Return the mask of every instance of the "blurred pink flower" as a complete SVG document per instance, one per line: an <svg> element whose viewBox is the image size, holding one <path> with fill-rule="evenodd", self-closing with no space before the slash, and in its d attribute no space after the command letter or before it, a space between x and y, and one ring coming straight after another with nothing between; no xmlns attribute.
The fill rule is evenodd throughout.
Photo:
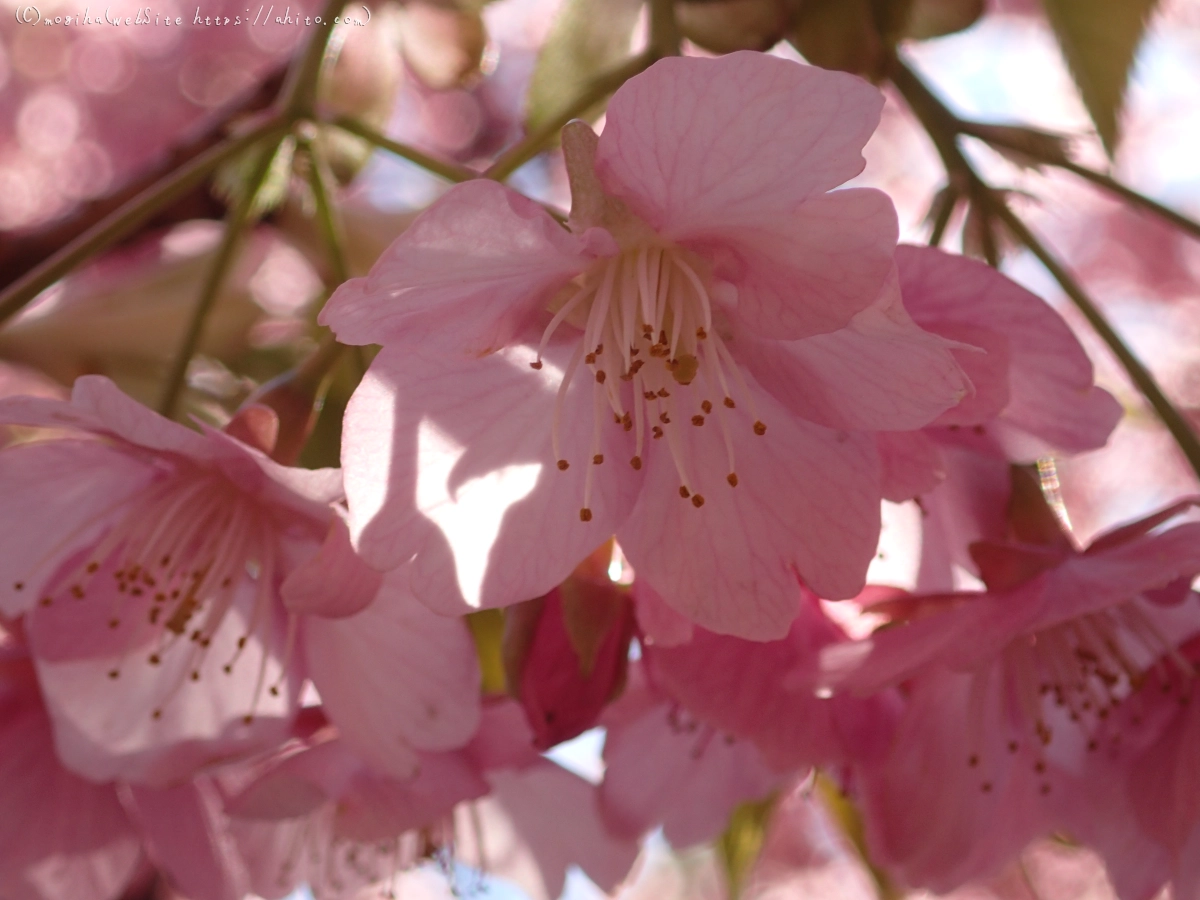
<svg viewBox="0 0 1200 900"><path fill-rule="evenodd" d="M385 345L347 410L343 458L355 545L370 563L384 570L414 557L413 587L420 598L446 611L506 605L546 593L598 544L615 533L637 571L675 608L708 629L755 639L780 637L796 613L795 571L825 597L856 594L879 535L877 453L868 430L920 428L971 390L944 341L915 326L901 305L892 259L897 223L887 196L868 189L831 190L862 169L861 148L878 120L882 97L864 81L758 54L738 52L715 60L663 59L615 93L601 137L577 123L563 132L574 201L568 232L535 204L493 182L471 182L450 190L386 252L369 275L341 286L322 315L344 343Z"/></svg>
<svg viewBox="0 0 1200 900"><path fill-rule="evenodd" d="M611 832L634 840L661 825L671 845L681 848L714 839L723 831L734 808L743 801L763 799L788 778L768 767L755 744L738 738L686 712L670 695L648 684L640 666L630 670L630 685L624 695L606 711L603 723L607 730L604 751L606 770L600 789L601 811Z"/></svg>
<svg viewBox="0 0 1200 900"><path fill-rule="evenodd" d="M410 746L439 747L464 743L478 722L478 673L472 644L462 623L438 617L408 595L402 570L385 579L358 561L335 503L341 496L340 471L287 468L233 435L256 441L250 412L235 418L228 430L195 432L140 406L100 376L77 380L70 403L25 397L0 400L0 422L67 430L71 436L23 443L0 454L3 503L0 614L23 615L62 757L68 766L90 778L165 781L188 777L199 768L269 747L285 738L305 673L317 684L331 716L364 751L403 771L415 764Z"/></svg>

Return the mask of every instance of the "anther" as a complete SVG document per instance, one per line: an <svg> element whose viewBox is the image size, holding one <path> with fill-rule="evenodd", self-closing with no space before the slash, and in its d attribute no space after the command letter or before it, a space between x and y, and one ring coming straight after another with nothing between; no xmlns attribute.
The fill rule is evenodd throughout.
<svg viewBox="0 0 1200 900"><path fill-rule="evenodd" d="M680 486L679 491L681 498L687 499L690 495L689 489L685 486Z"/></svg>
<svg viewBox="0 0 1200 900"><path fill-rule="evenodd" d="M753 430L755 434L761 436L766 433L766 428L765 424L760 421L756 421L753 426Z"/></svg>
<svg viewBox="0 0 1200 900"><path fill-rule="evenodd" d="M707 338L707 332L703 326L696 328L696 335L697 339L703 340Z"/></svg>
<svg viewBox="0 0 1200 900"><path fill-rule="evenodd" d="M24 588L24 583L20 581L16 581L13 586L15 591L22 591Z"/></svg>
<svg viewBox="0 0 1200 900"><path fill-rule="evenodd" d="M115 679L119 678L119 670L113 669L108 672L108 677L115 680Z"/></svg>
<svg viewBox="0 0 1200 900"><path fill-rule="evenodd" d="M593 464L598 465L602 464L604 462L604 458L603 454L597 454L593 456Z"/></svg>
<svg viewBox="0 0 1200 900"><path fill-rule="evenodd" d="M120 625L120 619L114 618L108 621L108 625L110 629L117 629Z"/></svg>
<svg viewBox="0 0 1200 900"><path fill-rule="evenodd" d="M663 429L658 425L652 427L652 435L654 439L659 439L663 437L664 433Z"/></svg>
<svg viewBox="0 0 1200 900"><path fill-rule="evenodd" d="M193 670L190 677L192 681L199 681L201 676L199 670Z"/></svg>
<svg viewBox="0 0 1200 900"><path fill-rule="evenodd" d="M664 412L659 414L659 421L665 424L669 424L671 420L666 412Z"/></svg>
<svg viewBox="0 0 1200 900"><path fill-rule="evenodd" d="M647 401L652 401L656 399L657 396L654 391L646 391L642 394Z"/></svg>
<svg viewBox="0 0 1200 900"><path fill-rule="evenodd" d="M691 421L694 426L702 426L705 421L704 415L696 415L692 416Z"/></svg>
<svg viewBox="0 0 1200 900"><path fill-rule="evenodd" d="M583 522L590 522L592 519L592 511L588 508L585 507L580 509L580 520Z"/></svg>
<svg viewBox="0 0 1200 900"><path fill-rule="evenodd" d="M72 586L70 590L72 595L77 599L83 599L84 595L84 589L79 585L77 584Z"/></svg>
<svg viewBox="0 0 1200 900"><path fill-rule="evenodd" d="M566 459L561 459L557 461L557 468L561 471L566 471L569 467L569 463Z"/></svg>
<svg viewBox="0 0 1200 900"><path fill-rule="evenodd" d="M243 724L248 725L252 724L253 720L253 714L247 714L242 718Z"/></svg>
<svg viewBox="0 0 1200 900"><path fill-rule="evenodd" d="M657 392L656 396L662 398L666 398L670 396L670 393L664 388L660 388Z"/></svg>
<svg viewBox="0 0 1200 900"><path fill-rule="evenodd" d="M703 496L700 494L694 494L691 498L692 505L697 508L703 506L705 501Z"/></svg>
<svg viewBox="0 0 1200 900"><path fill-rule="evenodd" d="M584 361L585 363L590 365L595 364L596 360L596 355L593 353L589 353L585 356Z"/></svg>
<svg viewBox="0 0 1200 900"><path fill-rule="evenodd" d="M529 363L530 367L535 370L539 370L543 368L543 364L541 360L536 360Z"/></svg>
<svg viewBox="0 0 1200 900"><path fill-rule="evenodd" d="M606 379L606 374L604 370L598 370L595 374L595 379L597 383L601 384L605 383Z"/></svg>
<svg viewBox="0 0 1200 900"><path fill-rule="evenodd" d="M162 715L162 709L156 709L152 712L151 717L153 720L157 720L161 719Z"/></svg>
<svg viewBox="0 0 1200 900"><path fill-rule="evenodd" d="M635 456L631 459L630 463L633 469L638 470L642 469L642 461L640 456Z"/></svg>
<svg viewBox="0 0 1200 900"><path fill-rule="evenodd" d="M736 407L734 400L730 397L726 396L723 401L724 407L732 409Z"/></svg>
<svg viewBox="0 0 1200 900"><path fill-rule="evenodd" d="M628 412L621 418L621 423L625 431L630 431L633 427L633 421L631 416Z"/></svg>
<svg viewBox="0 0 1200 900"><path fill-rule="evenodd" d="M157 654L151 654L148 659L149 664L158 666L161 662L161 657Z"/></svg>
<svg viewBox="0 0 1200 900"><path fill-rule="evenodd" d="M971 754L968 759L968 766L973 768L979 765L979 758L977 754Z"/></svg>
<svg viewBox="0 0 1200 900"><path fill-rule="evenodd" d="M713 407L711 401L705 400L701 404L702 411L706 414L711 414Z"/></svg>
<svg viewBox="0 0 1200 900"><path fill-rule="evenodd" d="M51 606L53 602L52 597L48 596L43 596L39 602L41 606L46 607Z"/></svg>
<svg viewBox="0 0 1200 900"><path fill-rule="evenodd" d="M729 473L727 476L727 481L731 487L736 487L738 484L738 476L734 473Z"/></svg>

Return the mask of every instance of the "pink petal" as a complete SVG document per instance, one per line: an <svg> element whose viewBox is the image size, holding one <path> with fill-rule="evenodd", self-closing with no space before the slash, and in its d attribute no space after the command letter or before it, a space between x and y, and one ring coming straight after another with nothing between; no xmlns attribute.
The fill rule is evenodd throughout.
<svg viewBox="0 0 1200 900"><path fill-rule="evenodd" d="M604 752L606 771L600 790L601 808L606 822L615 834L636 839L662 824L672 845L679 849L715 838L724 829L735 806L742 801L762 798L776 786L781 778L767 768L752 743L730 740L709 726L672 711L670 704L662 701L624 725L609 727Z"/></svg>
<svg viewBox="0 0 1200 900"><path fill-rule="evenodd" d="M154 450L172 452L199 459L207 457L207 443L201 435L191 429L167 419L123 393L113 382L102 376L88 375L76 380L72 393L72 405L84 413L92 415L110 433L134 445Z"/></svg>
<svg viewBox="0 0 1200 900"><path fill-rule="evenodd" d="M367 277L350 280L333 294L318 320L333 329L344 344L389 343L411 326L414 316L440 326L445 316L457 316L456 340L459 348L475 354L504 346L529 314L545 306L551 295L586 265L575 240L538 205L492 180L481 179L454 187L429 208L384 252Z"/></svg>
<svg viewBox="0 0 1200 900"><path fill-rule="evenodd" d="M750 331L775 340L796 340L837 331L877 300L893 267L892 256L898 227L890 199L874 189L853 188L813 197L796 211L727 226L726 230L690 236L684 245L713 259L715 276L736 288L738 318Z"/></svg>
<svg viewBox="0 0 1200 900"><path fill-rule="evenodd" d="M567 868L577 864L602 890L609 891L627 875L637 853L637 843L610 835L599 814L596 789L589 783L551 762L546 761L520 772L494 772L489 777L496 798L535 857L548 896L556 897L562 892Z"/></svg>
<svg viewBox="0 0 1200 900"><path fill-rule="evenodd" d="M40 680L55 729L56 747L66 766L94 780L121 779L157 783L186 779L206 765L258 752L285 739L296 705L300 679L294 665L284 671L284 628L281 615L248 629L254 598L253 582L240 586L237 597L205 649L185 637L160 646L143 641L151 598L125 599L122 607L115 591L89 594L83 601L60 595L51 607L37 607L26 620ZM56 632L60 629L84 635L89 629L101 635L69 655ZM121 610L121 626L113 630L128 641L122 650L108 635L107 619L115 608ZM245 647L238 653L238 641L247 635ZM161 662L152 665L150 655L156 654ZM277 695L267 689L276 685Z"/></svg>
<svg viewBox="0 0 1200 900"><path fill-rule="evenodd" d="M448 749L466 744L478 726L480 676L473 643L463 621L433 614L407 590L408 570L406 566L387 575L376 600L359 614L341 619L305 618L303 637L309 672L331 721L338 726L344 740L382 772L397 777L410 776L417 760L411 749Z"/></svg>
<svg viewBox="0 0 1200 900"><path fill-rule="evenodd" d="M0 696L0 895L9 900L115 900L135 874L141 857L140 844L111 786L89 783L63 768L55 755L49 723L33 698L26 702Z"/></svg>
<svg viewBox="0 0 1200 900"><path fill-rule="evenodd" d="M888 431L905 431L920 428L970 394L972 387L952 355L947 341L916 326L902 305L894 274L873 304L856 315L844 329L787 343L740 334L735 344L739 358L759 382L794 413L826 427Z"/></svg>
<svg viewBox="0 0 1200 900"><path fill-rule="evenodd" d="M0 577L0 613L14 616L32 607L40 598L39 590L70 555L95 541L107 522L106 512L119 509L123 501L146 486L155 477L155 469L131 455L96 441L55 440L19 445L0 452Z"/></svg>
<svg viewBox="0 0 1200 900"><path fill-rule="evenodd" d="M642 579L636 579L631 589L638 623L642 631L642 639L645 643L661 647L669 647L688 642L692 638L694 631L692 623L688 618L675 611L661 596Z"/></svg>
<svg viewBox="0 0 1200 900"><path fill-rule="evenodd" d="M779 641L753 642L697 630L690 644L664 649L647 648L646 658L660 686L700 719L732 735L754 741L767 763L780 772L822 764L838 764L855 757L862 758L888 743L891 725L884 702L816 693L818 649L845 640L839 629L824 617L815 598L807 595L790 633Z"/></svg>
<svg viewBox="0 0 1200 900"><path fill-rule="evenodd" d="M751 52L736 52L716 59L670 58L658 61L645 72L625 83L611 99L597 154L597 169L606 191L622 199L655 228L671 237L728 224L747 225L767 216L789 214L812 195L831 189L859 173L865 165L860 152L878 123L883 101L879 91L860 79Z"/></svg>
<svg viewBox="0 0 1200 900"><path fill-rule="evenodd" d="M172 886L190 900L243 900L248 889L246 873L230 835L225 832L220 797L212 783L202 780L170 788L158 789L128 786L131 812L142 833L149 856L166 875Z"/></svg>
<svg viewBox="0 0 1200 900"><path fill-rule="evenodd" d="M382 576L363 562L351 545L347 527L340 513L332 518L326 539L317 551L292 570L282 584L280 592L284 604L292 614L340 618L358 613L374 600L382 582Z"/></svg>
<svg viewBox="0 0 1200 900"><path fill-rule="evenodd" d="M724 478L729 465L714 422L701 428L684 428L681 441L695 478L691 489L705 498L701 509L679 496L680 477L669 453L655 453L646 464L646 483L638 504L617 537L636 572L675 609L708 630L759 641L783 637L796 614L799 595L797 573L816 593L829 598L850 598L860 591L880 533L879 459L868 435L830 431L794 418L758 388L753 396L767 433L757 436L744 412L728 416L739 484L732 488Z"/></svg>
<svg viewBox="0 0 1200 900"><path fill-rule="evenodd" d="M946 469L939 447L931 438L919 431L904 432L881 432L876 436L882 467L882 491L884 499L895 502L901 502L933 491L946 477Z"/></svg>
<svg viewBox="0 0 1200 900"><path fill-rule="evenodd" d="M1119 406L1111 396L1094 386L1092 365L1077 338L1059 315L1041 299L980 262L926 248L897 247L896 257L905 304L917 323L939 334L945 325L962 325L990 329L1006 337L1010 348L1010 399L1001 418L1005 426L998 435L1011 455L1030 460L1053 453L1081 451L1101 446L1122 414Z"/></svg>
<svg viewBox="0 0 1200 900"><path fill-rule="evenodd" d="M571 347L552 342L540 372L528 367L536 350L521 343L479 360L452 356L429 341L395 346L382 352L352 399L346 415L343 448L352 537L364 559L377 568L390 569L415 555L413 589L423 602L448 613L505 605L542 595L564 579L577 563L614 532L633 505L641 478L628 466L624 432L603 421L601 450L611 462L598 469L590 503L592 521L580 522L593 428L592 384L578 375L564 398L560 428L563 456L572 462L569 471L558 471L551 441L555 393Z"/></svg>

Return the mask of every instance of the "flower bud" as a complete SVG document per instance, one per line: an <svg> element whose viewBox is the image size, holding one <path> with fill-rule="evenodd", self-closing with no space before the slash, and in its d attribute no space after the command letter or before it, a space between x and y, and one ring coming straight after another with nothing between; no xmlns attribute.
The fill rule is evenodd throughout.
<svg viewBox="0 0 1200 900"><path fill-rule="evenodd" d="M545 596L509 608L506 612L504 655L509 689L518 699L534 732L536 748L545 750L594 726L603 708L620 693L625 681L629 648L634 629L633 606L625 592L606 578L580 576L577 572Z"/></svg>

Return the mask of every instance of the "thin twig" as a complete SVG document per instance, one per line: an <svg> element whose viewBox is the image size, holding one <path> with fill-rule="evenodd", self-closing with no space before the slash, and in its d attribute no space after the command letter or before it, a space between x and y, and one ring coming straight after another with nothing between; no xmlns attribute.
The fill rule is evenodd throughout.
<svg viewBox="0 0 1200 900"><path fill-rule="evenodd" d="M344 232L340 218L332 202L330 186L333 179L326 163L318 148L313 142L306 140L301 144L308 163L308 179L315 203L315 215L321 235L326 247L335 287L349 279L349 267L346 259Z"/></svg>
<svg viewBox="0 0 1200 900"><path fill-rule="evenodd" d="M222 239L204 282L180 347L173 360L159 408L161 414L169 418L173 416L186 379L187 370L199 344L208 315L213 307L221 285L236 256L237 246L246 227L252 219L255 201L260 190L269 173L279 146L278 141L264 144L242 194L227 216Z"/></svg>
<svg viewBox="0 0 1200 900"><path fill-rule="evenodd" d="M1085 291L1048 249L1008 207L1003 201L990 196L987 201L995 214L1004 224L1016 240L1028 248L1054 278L1116 356L1137 388L1148 401L1169 431L1196 473L1200 478L1200 442L1188 421L1166 396L1154 377L1126 345Z"/></svg>
<svg viewBox="0 0 1200 900"><path fill-rule="evenodd" d="M1195 238L1200 239L1200 223L1170 208L1163 205L1119 182L1110 176L1078 164L1068 159L1055 157L1037 152L1036 146L1026 146L1005 139L1003 133L981 132L975 131L978 123L960 122L960 131L993 146L1017 151L1039 162L1071 172L1132 205L1156 215Z"/></svg>
<svg viewBox="0 0 1200 900"><path fill-rule="evenodd" d="M197 186L216 168L258 143L281 135L288 126L277 117L272 117L195 157L183 166L141 192L15 281L0 294L0 324L17 313L40 293L93 255L108 248L133 232L158 211Z"/></svg>
<svg viewBox="0 0 1200 900"><path fill-rule="evenodd" d="M355 120L343 117L335 120L330 124L359 137L377 147L383 149L451 182L463 182L479 177L479 173L463 165L437 159L410 146L396 141Z"/></svg>
<svg viewBox="0 0 1200 900"><path fill-rule="evenodd" d="M645 52L628 60L615 68L598 76L575 100L571 105L535 128L520 141L501 154L492 165L483 173L484 177L502 181L544 149L566 124L618 89L621 85L656 61L658 56L652 46Z"/></svg>

